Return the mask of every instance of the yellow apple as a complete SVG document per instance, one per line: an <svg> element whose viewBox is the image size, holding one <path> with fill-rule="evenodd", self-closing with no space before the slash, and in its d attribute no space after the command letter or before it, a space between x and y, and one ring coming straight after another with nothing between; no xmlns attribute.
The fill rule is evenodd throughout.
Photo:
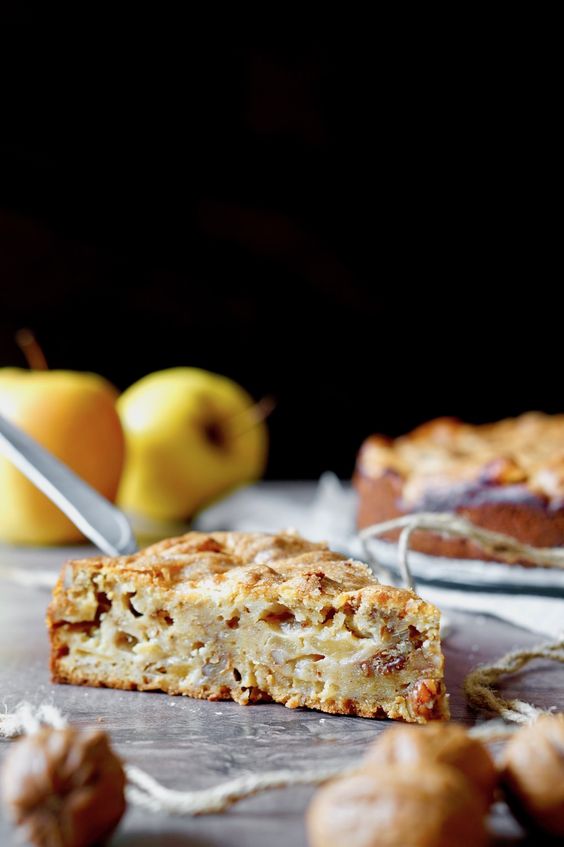
<svg viewBox="0 0 564 847"><path fill-rule="evenodd" d="M253 400L242 388L230 379L200 369L180 367L151 374L143 378L124 392L118 400L118 407L126 437L126 461L118 496L118 503L129 511L148 518L163 520L182 520L190 517L203 506L236 486L257 479L263 472L267 457L268 441L266 424L257 415Z"/></svg>
<svg viewBox="0 0 564 847"><path fill-rule="evenodd" d="M108 499L115 500L123 463L124 441L120 420L115 407L117 392L106 380L94 374L52 370L30 371L13 368L0 369L0 414L19 426L70 467ZM54 544L71 542L82 539L81 533L60 510L31 483L5 458L0 455L0 540L28 544Z"/></svg>

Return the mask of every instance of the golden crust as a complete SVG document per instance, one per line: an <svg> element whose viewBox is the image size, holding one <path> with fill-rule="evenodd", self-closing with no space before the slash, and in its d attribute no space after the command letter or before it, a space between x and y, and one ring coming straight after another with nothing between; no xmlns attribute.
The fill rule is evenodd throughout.
<svg viewBox="0 0 564 847"><path fill-rule="evenodd" d="M241 704L272 699L290 707L305 706L335 713L396 717L419 722L447 716L437 610L411 592L379 584L367 566L293 534L191 533L176 539L168 539L133 556L72 561L63 568L47 615L52 647L51 666L54 681L132 689L156 690L208 699L234 699Z"/></svg>
<svg viewBox="0 0 564 847"><path fill-rule="evenodd" d="M207 534L192 531L183 536L164 540L134 555L114 558L99 557L69 562L66 567L81 569L85 567L123 574L130 572L145 574L156 584L160 583L166 586L182 584L189 586L207 580L218 583L222 582L229 576L235 589L239 584L246 591L252 586L266 592L272 586L280 587L284 583L314 574L327 580L323 587L329 592L353 590L378 583L367 566L328 549L326 544L312 543L292 533L271 535L264 533L218 532Z"/></svg>
<svg viewBox="0 0 564 847"><path fill-rule="evenodd" d="M406 503L417 503L429 489L477 481L501 485L524 484L534 493L556 499L564 497L564 415L551 416L539 413L528 413L516 418L483 425L472 425L450 418L441 418L428 422L394 441L378 436L369 437L363 446L358 460L359 468L366 476L378 476L387 471L394 471L404 478L404 498Z"/></svg>

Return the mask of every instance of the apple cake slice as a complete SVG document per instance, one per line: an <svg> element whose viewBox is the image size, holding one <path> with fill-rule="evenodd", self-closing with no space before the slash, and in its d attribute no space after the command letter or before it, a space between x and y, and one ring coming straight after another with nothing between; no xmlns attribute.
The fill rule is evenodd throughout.
<svg viewBox="0 0 564 847"><path fill-rule="evenodd" d="M291 708L305 706L332 713L401 719L419 723L448 717L437 609L409 591L380 585L367 566L293 534L191 533L179 538L169 539L132 556L71 561L64 566L48 612L52 675L55 682L145 690L157 690L211 700L232 699L241 704L267 700L279 702Z"/></svg>

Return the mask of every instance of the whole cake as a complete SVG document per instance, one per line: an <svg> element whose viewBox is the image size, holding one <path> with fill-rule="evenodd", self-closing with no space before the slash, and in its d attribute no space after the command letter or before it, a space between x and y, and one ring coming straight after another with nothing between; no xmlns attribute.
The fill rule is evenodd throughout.
<svg viewBox="0 0 564 847"><path fill-rule="evenodd" d="M396 517L417 512L454 512L485 528L510 535L525 543L539 547L554 547L564 545L564 415L528 414L486 425L470 425L453 418L438 418L393 441L377 434L365 440L358 456L355 474L355 485L359 494L358 524L361 528ZM429 554L458 558L487 558L481 549L468 540L448 538L437 534L414 532L410 543L413 548ZM387 538L394 539L398 534L391 533Z"/></svg>
<svg viewBox="0 0 564 847"><path fill-rule="evenodd" d="M129 557L76 560L64 566L48 612L52 675L55 682L145 690L157 690L211 700L232 699L241 704L272 700L293 708L306 706L331 713L396 718L419 723L448 717L437 609L410 591L380 585L367 566L293 534L193 533L170 539Z"/></svg>

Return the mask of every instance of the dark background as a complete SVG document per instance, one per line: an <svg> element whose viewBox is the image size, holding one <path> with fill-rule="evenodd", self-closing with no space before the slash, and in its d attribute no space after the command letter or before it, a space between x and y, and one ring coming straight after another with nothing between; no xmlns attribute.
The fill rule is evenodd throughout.
<svg viewBox="0 0 564 847"><path fill-rule="evenodd" d="M327 468L349 476L361 439L374 430L396 435L435 415L453 414L477 423L534 408L562 412L562 342L561 193L556 112L549 88L549 59L531 60L519 50L496 63L477 50L456 64L456 44L448 56L430 53L409 64L402 56L383 62L377 49L334 40L239 48L217 43L190 45L134 40L125 54L122 45L67 44L63 56L35 32L3 86L0 185L0 364L23 364L12 337L22 325L34 329L52 367L97 370L123 389L149 371L185 364L228 374L258 397L273 394L279 403L271 419L270 477L314 477Z"/></svg>

